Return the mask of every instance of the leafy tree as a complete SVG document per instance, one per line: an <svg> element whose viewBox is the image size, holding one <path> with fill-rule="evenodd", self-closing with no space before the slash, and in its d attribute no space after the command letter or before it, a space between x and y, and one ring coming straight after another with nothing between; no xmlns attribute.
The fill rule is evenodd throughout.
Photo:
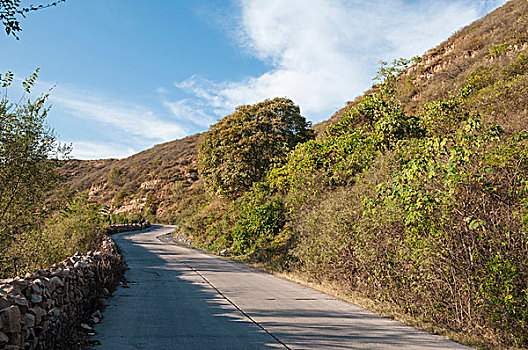
<svg viewBox="0 0 528 350"><path fill-rule="evenodd" d="M312 139L314 134L305 118L301 116L299 108L291 100L284 98L277 98L252 105L238 106L234 113L224 118L212 126L199 148L199 171L209 191L221 196L235 198L250 188L253 183L263 178L271 166L284 162L288 153L299 143Z"/></svg>
<svg viewBox="0 0 528 350"><path fill-rule="evenodd" d="M0 19L5 29L7 35L13 35L17 40L18 38L17 33L22 30L20 26L19 17L23 17L24 19L27 13L50 7L55 6L60 3L67 0L58 0L50 2L46 4L41 4L25 6L22 6L20 0L0 0Z"/></svg>
<svg viewBox="0 0 528 350"><path fill-rule="evenodd" d="M47 191L51 189L58 179L56 169L57 165L51 158L67 153L69 149L58 144L52 131L44 121L50 108L45 106L48 94L42 95L33 101L29 98L24 97L16 104L10 103L6 91L0 101L0 245L18 233L26 231L36 224L44 214L43 203ZM26 80L22 84L25 91L29 93L37 77L38 70ZM0 84L6 89L13 81L13 74L9 72L0 77Z"/></svg>

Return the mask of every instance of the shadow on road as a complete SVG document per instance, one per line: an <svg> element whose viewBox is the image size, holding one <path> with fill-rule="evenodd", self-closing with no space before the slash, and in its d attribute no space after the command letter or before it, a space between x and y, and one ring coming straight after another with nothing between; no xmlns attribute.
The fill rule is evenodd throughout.
<svg viewBox="0 0 528 350"><path fill-rule="evenodd" d="M148 230L123 233L113 237L120 248L130 269L126 273L128 285L119 287L109 302L109 306L105 312L103 322L96 327L97 338L101 343L98 349L214 349L282 348L278 342L249 320L180 259L177 254L165 249L169 246L155 239L134 239L142 233L160 231L162 227L154 226ZM209 268L215 269L212 263Z"/></svg>

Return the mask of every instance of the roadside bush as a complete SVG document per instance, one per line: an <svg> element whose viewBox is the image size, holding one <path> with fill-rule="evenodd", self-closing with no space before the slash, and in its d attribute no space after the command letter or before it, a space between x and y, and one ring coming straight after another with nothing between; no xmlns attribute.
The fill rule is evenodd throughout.
<svg viewBox="0 0 528 350"><path fill-rule="evenodd" d="M2 276L7 277L12 277L16 274L20 275L39 269L46 268L77 252L85 252L99 248L103 234L103 221L100 215L98 206L87 201L83 196L74 199L61 210L46 220L41 229L27 230L19 234L13 239L3 255Z"/></svg>
<svg viewBox="0 0 528 350"><path fill-rule="evenodd" d="M527 139L524 133L502 138L500 129L496 127L482 128L478 119L469 118L454 135L426 138L401 149L402 154L401 169L393 175L393 179L378 187L378 196L372 200L366 200L362 230L372 235L372 239L359 242L357 251L372 251L376 259L368 259L371 266L364 278L375 283L365 284L372 296L389 300L407 309L411 314L416 313L453 328L474 331L486 329L483 334L491 342L504 342L522 346L527 342L528 275L526 234L519 219L526 215L524 203L527 197L528 164ZM381 225L371 225L383 218ZM379 244L380 236L384 242Z"/></svg>
<svg viewBox="0 0 528 350"><path fill-rule="evenodd" d="M285 224L285 207L280 197L273 196L266 186L255 185L252 192L247 192L244 196L237 200L234 204L237 209L235 223L231 233L233 243L232 248L233 253L240 255L246 255L261 261L271 261L279 258L280 250L285 247L288 242L289 236L283 229Z"/></svg>
<svg viewBox="0 0 528 350"><path fill-rule="evenodd" d="M0 83L5 90L0 100L0 252L4 243L14 238L14 236L28 229L38 226L47 213L42 209L46 196L58 182L57 163L51 158L60 154L63 149L56 141L55 136L50 128L46 123L47 114L49 109L46 105L48 94L42 95L33 101L24 95L17 104L10 102L7 93L7 89L13 81L13 74L9 72L0 76ZM37 78L38 69L21 84L28 95Z"/></svg>
<svg viewBox="0 0 528 350"><path fill-rule="evenodd" d="M43 94L32 101L30 94L38 75L38 68L31 76L22 82L22 87L25 93L16 104L9 101L7 91L14 79L14 75L10 72L0 75L0 84L5 90L0 100L0 276L11 275L17 272L19 265L24 265L27 257L23 253L27 247L19 242L26 242L30 245L37 244L39 235L35 236L36 242L29 241L29 237L40 231L46 218L53 212L58 205L58 201L50 200L50 193L59 182L60 177L57 171L59 158L66 156L70 148L57 143L54 133L46 123L46 119L49 109L46 105L48 94Z"/></svg>

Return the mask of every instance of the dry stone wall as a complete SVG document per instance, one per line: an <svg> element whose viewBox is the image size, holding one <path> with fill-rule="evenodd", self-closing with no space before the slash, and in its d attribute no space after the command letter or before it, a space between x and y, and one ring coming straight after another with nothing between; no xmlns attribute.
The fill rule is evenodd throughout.
<svg viewBox="0 0 528 350"><path fill-rule="evenodd" d="M100 251L77 254L53 266L48 270L43 270L14 279L0 280L0 349L10 350L27 349L73 349L74 334L81 328L90 328L89 323L96 323L101 319L100 309L122 278L126 266L114 242L109 238L105 237Z"/></svg>
<svg viewBox="0 0 528 350"><path fill-rule="evenodd" d="M144 221L140 223L123 224L111 225L106 228L106 233L110 235L112 234L132 231L145 229L151 227L151 225L149 221Z"/></svg>

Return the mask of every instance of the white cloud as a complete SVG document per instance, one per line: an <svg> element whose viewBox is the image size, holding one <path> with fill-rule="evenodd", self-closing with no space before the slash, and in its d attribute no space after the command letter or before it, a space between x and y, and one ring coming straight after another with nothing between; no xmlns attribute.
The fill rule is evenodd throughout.
<svg viewBox="0 0 528 350"><path fill-rule="evenodd" d="M506 1L502 0L486 0L478 1L462 0L440 1L432 0L410 1L398 0L390 1L376 0L368 1L350 0L240 0L241 16L236 41L250 54L270 64L272 69L260 76L248 77L240 81L215 82L195 76L174 85L193 95L197 106L202 105L200 115L205 110L220 117L230 112L238 105L252 103L277 96L288 96L301 106L303 113L315 121L326 119L337 109L369 87L379 60L390 60L401 57L410 57L421 54L447 38L455 31Z"/></svg>
<svg viewBox="0 0 528 350"><path fill-rule="evenodd" d="M163 104L172 114L175 118L183 123L188 124L190 123L196 125L201 128L205 127L209 127L215 120L198 105L191 101L184 99L183 100L173 101L175 102L164 101Z"/></svg>
<svg viewBox="0 0 528 350"><path fill-rule="evenodd" d="M71 87L58 86L50 96L50 100L53 105L66 111L77 117L99 123L114 130L125 133L133 137L158 141L167 141L186 136L188 131L178 123L161 119L150 109L140 105L119 101L114 101L110 99L88 91L82 91Z"/></svg>
<svg viewBox="0 0 528 350"><path fill-rule="evenodd" d="M116 143L101 142L83 141L77 141L73 142L64 142L67 144L73 144L73 149L70 156L75 159L97 159L120 158L124 158L134 154L137 151L132 148Z"/></svg>

